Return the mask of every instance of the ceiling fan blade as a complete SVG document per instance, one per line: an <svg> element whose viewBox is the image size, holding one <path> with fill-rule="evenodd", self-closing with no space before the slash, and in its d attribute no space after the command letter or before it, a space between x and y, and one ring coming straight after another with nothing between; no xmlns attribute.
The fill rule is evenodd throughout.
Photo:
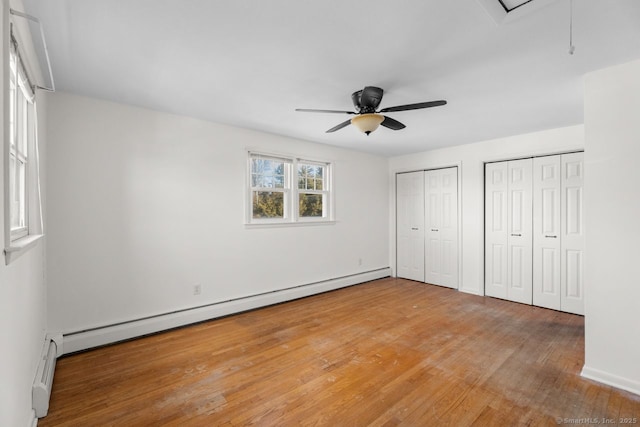
<svg viewBox="0 0 640 427"><path fill-rule="evenodd" d="M404 124L396 120L386 116L384 116L384 120L381 123L381 125L390 129L395 130L400 130L406 127Z"/></svg>
<svg viewBox="0 0 640 427"><path fill-rule="evenodd" d="M334 127L326 131L326 133L331 133L341 129L351 124L351 120L346 120L346 121L341 123Z"/></svg>
<svg viewBox="0 0 640 427"><path fill-rule="evenodd" d="M410 104L392 107L385 108L378 111L382 113L389 112L393 112L411 110L427 108L445 105L448 103L444 100L437 100L439 101L421 102L423 103Z"/></svg>
<svg viewBox="0 0 640 427"><path fill-rule="evenodd" d="M297 109L294 111L303 112L326 113L333 113L352 114L356 114L356 113L352 111L337 110L333 110L313 109Z"/></svg>
<svg viewBox="0 0 640 427"><path fill-rule="evenodd" d="M360 96L360 105L363 109L367 111L371 109L375 110L381 102L383 95L383 89L377 87L367 86L363 90Z"/></svg>

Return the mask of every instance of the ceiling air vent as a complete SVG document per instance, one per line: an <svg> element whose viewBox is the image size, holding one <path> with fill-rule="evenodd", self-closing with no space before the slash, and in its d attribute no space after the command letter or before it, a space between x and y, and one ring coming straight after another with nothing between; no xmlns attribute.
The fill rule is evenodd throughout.
<svg viewBox="0 0 640 427"><path fill-rule="evenodd" d="M558 0L477 0L477 1L493 20L497 24L501 24L510 20L523 16L557 1Z"/></svg>
<svg viewBox="0 0 640 427"><path fill-rule="evenodd" d="M507 14L515 9L533 1L534 0L498 0L498 1L502 6L504 9Z"/></svg>

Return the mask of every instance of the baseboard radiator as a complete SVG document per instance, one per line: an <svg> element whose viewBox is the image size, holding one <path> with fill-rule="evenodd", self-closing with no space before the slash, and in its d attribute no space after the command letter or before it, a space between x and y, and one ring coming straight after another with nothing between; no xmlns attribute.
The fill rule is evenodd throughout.
<svg viewBox="0 0 640 427"><path fill-rule="evenodd" d="M57 358L63 354L62 341L62 335L47 335L43 348L42 356L37 369L32 390L32 404L37 418L41 418L47 415L48 412L55 368Z"/></svg>

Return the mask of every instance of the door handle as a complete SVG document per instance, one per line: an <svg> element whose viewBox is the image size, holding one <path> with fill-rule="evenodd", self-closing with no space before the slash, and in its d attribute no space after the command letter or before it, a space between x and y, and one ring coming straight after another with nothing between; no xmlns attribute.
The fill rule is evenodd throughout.
<svg viewBox="0 0 640 427"><path fill-rule="evenodd" d="M518 233L519 234L511 234L511 236L519 237L523 236L522 235Z"/></svg>
<svg viewBox="0 0 640 427"><path fill-rule="evenodd" d="M411 230L415 230L416 231L420 229L418 228L412 227Z"/></svg>
<svg viewBox="0 0 640 427"><path fill-rule="evenodd" d="M431 231L436 232L440 230L437 229L431 229Z"/></svg>
<svg viewBox="0 0 640 427"><path fill-rule="evenodd" d="M557 236L555 235L545 235L545 238L557 238Z"/></svg>

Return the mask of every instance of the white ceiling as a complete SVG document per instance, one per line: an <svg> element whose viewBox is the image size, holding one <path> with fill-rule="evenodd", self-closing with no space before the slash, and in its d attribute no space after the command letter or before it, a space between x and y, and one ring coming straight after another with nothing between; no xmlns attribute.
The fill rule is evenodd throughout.
<svg viewBox="0 0 640 427"><path fill-rule="evenodd" d="M498 26L477 0L352 0L348 1L272 0L24 0L26 11L40 18L45 29L57 90L70 92L317 142L390 156L583 123L582 78L586 72L640 58L640 0L574 0L574 55L569 55L569 0L535 0L517 9ZM381 107L443 99L449 103L443 107L387 114L408 126L397 132L382 127L368 137L350 126L330 135L324 132L350 116L294 112L295 108L353 110L350 94L368 84L385 89Z"/></svg>

